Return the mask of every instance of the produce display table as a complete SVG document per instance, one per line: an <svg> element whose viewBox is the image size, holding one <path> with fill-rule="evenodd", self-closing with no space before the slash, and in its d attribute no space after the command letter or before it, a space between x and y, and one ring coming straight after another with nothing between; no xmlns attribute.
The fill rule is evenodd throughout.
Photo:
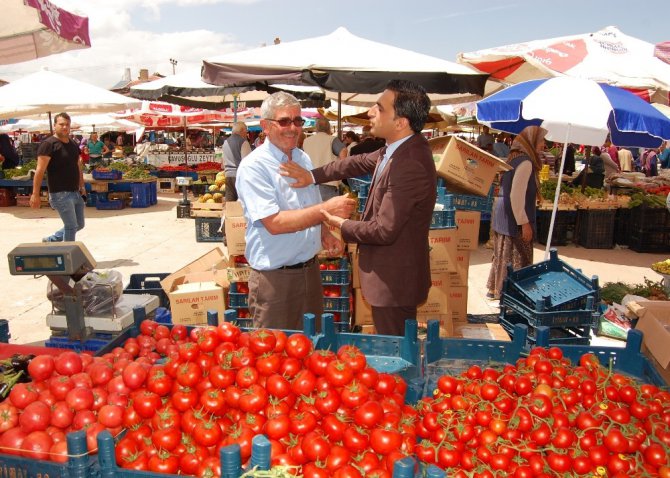
<svg viewBox="0 0 670 478"><path fill-rule="evenodd" d="M67 349L54 348L46 347L42 345L28 344L16 344L0 343L0 360L6 359L15 354L27 355L28 354L38 355L43 354L57 355L66 350Z"/></svg>

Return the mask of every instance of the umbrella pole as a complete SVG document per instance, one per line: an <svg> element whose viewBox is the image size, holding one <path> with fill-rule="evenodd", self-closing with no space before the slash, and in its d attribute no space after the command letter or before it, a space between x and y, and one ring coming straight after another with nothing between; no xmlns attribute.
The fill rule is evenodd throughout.
<svg viewBox="0 0 670 478"><path fill-rule="evenodd" d="M342 134L341 135L342 124L341 103L341 92L338 92L338 114L337 121L338 137L341 138Z"/></svg>
<svg viewBox="0 0 670 478"><path fill-rule="evenodd" d="M562 182L562 178L568 143L570 136L571 123L567 123L567 128L563 151L562 150L561 161L558 176L557 186L556 188L549 229L546 244L544 260L548 260L554 226Z"/></svg>
<svg viewBox="0 0 670 478"><path fill-rule="evenodd" d="M186 170L188 167L188 154L187 133L187 121L185 116L183 117L184 137L184 146L185 162Z"/></svg>

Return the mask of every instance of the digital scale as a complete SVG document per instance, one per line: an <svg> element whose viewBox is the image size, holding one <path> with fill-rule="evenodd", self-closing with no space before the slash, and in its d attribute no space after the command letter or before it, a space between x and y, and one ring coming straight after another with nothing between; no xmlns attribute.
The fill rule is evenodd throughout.
<svg viewBox="0 0 670 478"><path fill-rule="evenodd" d="M147 315L159 306L159 297L147 294L136 295L124 294L113 304L111 316L86 316L81 291L76 285L85 275L94 270L97 264L84 244L80 242L58 242L56 243L25 243L17 245L8 255L9 269L11 275L45 275L63 294L65 309L64 315L54 311L47 315L47 325L55 331L66 331L69 339L83 341L94 332L119 333L127 327L133 324L133 308L144 307Z"/></svg>

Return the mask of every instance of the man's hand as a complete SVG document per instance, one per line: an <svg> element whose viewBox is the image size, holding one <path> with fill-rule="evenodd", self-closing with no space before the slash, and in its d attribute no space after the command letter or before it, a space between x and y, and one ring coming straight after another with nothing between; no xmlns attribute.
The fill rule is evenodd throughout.
<svg viewBox="0 0 670 478"><path fill-rule="evenodd" d="M39 209L41 205L41 200L39 194L32 194L30 197L29 203L31 208L34 208Z"/></svg>
<svg viewBox="0 0 670 478"><path fill-rule="evenodd" d="M346 195L333 197L322 204L324 210L331 215L346 219L350 217L354 210L356 203L357 202Z"/></svg>
<svg viewBox="0 0 670 478"><path fill-rule="evenodd" d="M289 183L290 187L297 188L305 187L313 183L313 180L311 172L305 169L293 161L288 161L285 163L280 165L279 169L279 173L281 176L288 177L295 179L295 182Z"/></svg>
<svg viewBox="0 0 670 478"><path fill-rule="evenodd" d="M323 249L327 252L329 257L336 257L341 256L344 250L344 245L343 241L338 238L329 231L325 225L322 225L322 232L321 236Z"/></svg>
<svg viewBox="0 0 670 478"><path fill-rule="evenodd" d="M522 231L521 237L524 242L531 242L533 238L533 231L532 227L530 223L526 223L526 224L521 225L521 233Z"/></svg>
<svg viewBox="0 0 670 478"><path fill-rule="evenodd" d="M335 227L340 228L346 219L342 218L332 215L325 210L322 209L321 212L324 217L325 222L331 226Z"/></svg>

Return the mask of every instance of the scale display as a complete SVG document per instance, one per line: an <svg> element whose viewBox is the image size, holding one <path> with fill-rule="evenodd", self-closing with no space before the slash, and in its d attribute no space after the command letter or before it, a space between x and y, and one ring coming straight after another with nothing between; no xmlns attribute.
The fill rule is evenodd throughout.
<svg viewBox="0 0 670 478"><path fill-rule="evenodd" d="M21 244L14 248L8 255L10 274L15 275L35 275L68 276L85 273L93 270L96 263L82 242L64 242L62 243L53 243Z"/></svg>
<svg viewBox="0 0 670 478"><path fill-rule="evenodd" d="M65 272L64 259L62 255L45 255L43 256L15 256L15 267L17 272L34 273Z"/></svg>

